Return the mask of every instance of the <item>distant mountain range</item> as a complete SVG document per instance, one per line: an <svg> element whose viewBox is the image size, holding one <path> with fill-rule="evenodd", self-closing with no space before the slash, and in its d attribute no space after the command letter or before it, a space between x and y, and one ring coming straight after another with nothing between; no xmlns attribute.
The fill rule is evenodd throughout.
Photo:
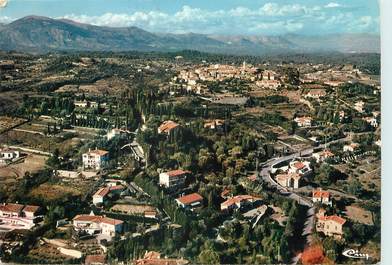
<svg viewBox="0 0 392 265"><path fill-rule="evenodd" d="M0 50L10 50L39 53L53 51L128 51L132 50L141 51L161 51L166 52L184 50L196 50L204 52L232 54L261 55L269 53L311 53L315 52L374 53L380 53L380 35L364 34L339 34L316 36L306 36L291 34L279 36L229 36L196 34L192 33L184 34L174 34L152 33L136 27L119 28L95 26L62 19L53 19L44 17L28 16L8 24L0 24Z"/></svg>

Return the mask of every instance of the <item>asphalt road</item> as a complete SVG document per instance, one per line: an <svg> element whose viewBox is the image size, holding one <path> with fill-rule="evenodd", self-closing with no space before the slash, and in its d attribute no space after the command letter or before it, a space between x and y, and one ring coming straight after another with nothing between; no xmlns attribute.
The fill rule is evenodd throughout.
<svg viewBox="0 0 392 265"><path fill-rule="evenodd" d="M293 191L281 186L271 177L270 172L273 167L281 162L290 161L296 158L303 156L307 156L313 153L314 149L315 148L311 147L290 155L281 157L273 158L262 164L262 168L259 175L264 181L270 184L270 186L274 187L282 194L291 199L297 201L301 205L308 207L307 213L307 217L304 221L304 225L302 235L306 237L306 245L302 247L305 249L311 242L311 237L313 230L315 219L315 210L312 202L309 198L302 196L298 194ZM297 264L300 256L295 256L292 260L292 264Z"/></svg>
<svg viewBox="0 0 392 265"><path fill-rule="evenodd" d="M311 155L314 151L317 148L340 142L345 142L349 140L349 137L343 138L331 141L318 147L310 147L293 154L285 156L273 158L261 164L262 168L259 173L259 177L260 177L272 187L274 187L283 195L291 199L297 201L301 205L308 207L307 213L307 217L304 221L304 224L302 236L306 236L306 245L302 247L304 249L310 244L312 239L311 237L313 230L315 219L315 209L312 202L309 198L302 196L298 194L293 191L281 186L271 177L270 172L274 166L282 162L289 161L300 157L307 156ZM292 264L296 264L301 256L295 256L292 260Z"/></svg>

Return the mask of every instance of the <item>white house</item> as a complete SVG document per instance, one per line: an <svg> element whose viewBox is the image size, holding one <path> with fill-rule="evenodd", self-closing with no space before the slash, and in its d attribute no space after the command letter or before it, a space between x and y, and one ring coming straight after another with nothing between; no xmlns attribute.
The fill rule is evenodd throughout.
<svg viewBox="0 0 392 265"><path fill-rule="evenodd" d="M219 131L223 130L224 127L226 122L225 121L225 120L220 119L217 119L213 120L209 120L204 123L204 128L207 128L213 130L219 130Z"/></svg>
<svg viewBox="0 0 392 265"><path fill-rule="evenodd" d="M300 128L301 127L310 127L312 124L312 118L310 117L298 117L294 119L294 120Z"/></svg>
<svg viewBox="0 0 392 265"><path fill-rule="evenodd" d="M202 205L203 199L203 197L197 193L193 193L183 196L182 196L176 199L177 204L182 207L185 208L194 208Z"/></svg>
<svg viewBox="0 0 392 265"><path fill-rule="evenodd" d="M288 168L288 173L290 173L297 174L301 176L305 176L313 172L310 166L310 162L308 161L297 161L293 160L295 161L291 161Z"/></svg>
<svg viewBox="0 0 392 265"><path fill-rule="evenodd" d="M353 152L359 148L359 144L357 143L350 143L352 144L344 145L343 147L343 151L346 152Z"/></svg>
<svg viewBox="0 0 392 265"><path fill-rule="evenodd" d="M283 187L287 187L297 189L300 187L301 176L299 174L295 173L290 173L288 174L280 174L276 176L276 180L280 186L281 185Z"/></svg>
<svg viewBox="0 0 392 265"><path fill-rule="evenodd" d="M183 186L185 184L186 176L190 173L189 171L179 170L175 170L171 171L165 172L159 174L159 184L167 188L174 188Z"/></svg>
<svg viewBox="0 0 392 265"><path fill-rule="evenodd" d="M262 74L262 79L265 80L275 80L275 75L277 74L273 71L269 70L264 70Z"/></svg>
<svg viewBox="0 0 392 265"><path fill-rule="evenodd" d="M244 205L253 203L256 201L261 200L260 198L249 195L240 195L230 198L221 204L221 209L222 211L227 210L234 210L239 209Z"/></svg>
<svg viewBox="0 0 392 265"><path fill-rule="evenodd" d="M354 104L354 109L361 113L364 111L364 107L365 103L363 101L359 101Z"/></svg>
<svg viewBox="0 0 392 265"><path fill-rule="evenodd" d="M363 120L367 122L370 125L375 128L379 127L378 126L378 122L377 118L373 117L364 117Z"/></svg>
<svg viewBox="0 0 392 265"><path fill-rule="evenodd" d="M343 121L345 117L345 111L341 110L340 112L339 110L339 121Z"/></svg>
<svg viewBox="0 0 392 265"><path fill-rule="evenodd" d="M104 188L100 188L92 197L93 197L93 204L95 205L99 204L103 204L107 195L109 194L110 190L109 186Z"/></svg>
<svg viewBox="0 0 392 265"><path fill-rule="evenodd" d="M125 189L124 186L120 185L117 185L113 186L109 186L101 188L92 196L93 198L93 203L94 205L101 204L105 203L105 201L108 195L111 194L119 194Z"/></svg>
<svg viewBox="0 0 392 265"><path fill-rule="evenodd" d="M309 91L305 96L305 98L321 99L319 98L324 97L327 95L327 94L325 90L326 89L313 89Z"/></svg>
<svg viewBox="0 0 392 265"><path fill-rule="evenodd" d="M322 150L324 151L321 151L317 153L313 153L312 156L314 158L315 158L317 163L319 163L324 161L328 158L330 158L334 156L334 155L331 151L327 150Z"/></svg>
<svg viewBox="0 0 392 265"><path fill-rule="evenodd" d="M0 227L5 224L8 228L19 229L24 229L28 230L34 227L38 218L37 213L40 208L39 206L28 205L14 204L8 203L0 204Z"/></svg>
<svg viewBox="0 0 392 265"><path fill-rule="evenodd" d="M332 236L336 238L341 239L342 238L344 234L343 229L344 224L346 223L346 219L336 215L329 216L325 216L323 211L323 213L317 215L316 231L324 234L327 236Z"/></svg>
<svg viewBox="0 0 392 265"><path fill-rule="evenodd" d="M328 205L332 205L332 202L330 196L330 192L326 191L323 191L322 189L316 189L318 190L313 190L312 195L312 199L313 203L318 203L318 202L322 204Z"/></svg>
<svg viewBox="0 0 392 265"><path fill-rule="evenodd" d="M108 131L106 136L108 141L112 139L117 136L126 135L127 135L127 131L125 130L114 128L109 131Z"/></svg>
<svg viewBox="0 0 392 265"><path fill-rule="evenodd" d="M281 84L279 80L274 80L262 79L264 80L259 80L255 82L256 86L264 88L277 90L281 85Z"/></svg>
<svg viewBox="0 0 392 265"><path fill-rule="evenodd" d="M0 163L6 163L11 161L20 157L20 152L18 150L14 150L6 148L7 149L2 149L0 152Z"/></svg>
<svg viewBox="0 0 392 265"><path fill-rule="evenodd" d="M94 149L96 150L89 150L89 152L83 154L82 157L83 167L88 169L92 169L99 170L108 162L109 158L109 152L102 150Z"/></svg>
<svg viewBox="0 0 392 265"><path fill-rule="evenodd" d="M89 215L77 215L73 220L73 226L76 231L83 231L91 235L96 234L101 234L110 236L114 236L118 233L122 233L123 229L123 221L102 216L97 216L92 213Z"/></svg>
<svg viewBox="0 0 392 265"><path fill-rule="evenodd" d="M91 102L85 100L83 101L75 101L74 103L75 107L86 108L96 108L100 105L96 102L91 101Z"/></svg>

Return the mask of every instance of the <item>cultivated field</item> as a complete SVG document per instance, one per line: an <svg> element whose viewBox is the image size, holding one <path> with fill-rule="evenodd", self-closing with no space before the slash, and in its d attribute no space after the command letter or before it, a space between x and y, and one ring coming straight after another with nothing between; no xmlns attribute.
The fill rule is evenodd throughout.
<svg viewBox="0 0 392 265"><path fill-rule="evenodd" d="M26 120L23 119L10 117L4 116L0 116L0 133L17 125L22 123Z"/></svg>

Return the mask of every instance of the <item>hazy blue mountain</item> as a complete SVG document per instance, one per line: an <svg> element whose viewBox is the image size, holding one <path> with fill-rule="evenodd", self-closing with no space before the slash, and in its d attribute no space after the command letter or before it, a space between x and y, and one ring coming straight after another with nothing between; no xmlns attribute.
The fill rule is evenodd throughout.
<svg viewBox="0 0 392 265"><path fill-rule="evenodd" d="M68 51L126 51L130 50L145 51L175 51L187 49L197 50L206 52L239 54L260 55L268 53L309 52L326 51L349 52L380 52L380 40L378 35L364 34L341 34L318 36L285 35L281 36L233 36L207 35L191 33L185 34L172 34L152 33L136 27L116 28L95 26L62 19L58 20L44 17L29 16L4 25L0 25L0 50L13 50L29 52L46 52L55 50Z"/></svg>

